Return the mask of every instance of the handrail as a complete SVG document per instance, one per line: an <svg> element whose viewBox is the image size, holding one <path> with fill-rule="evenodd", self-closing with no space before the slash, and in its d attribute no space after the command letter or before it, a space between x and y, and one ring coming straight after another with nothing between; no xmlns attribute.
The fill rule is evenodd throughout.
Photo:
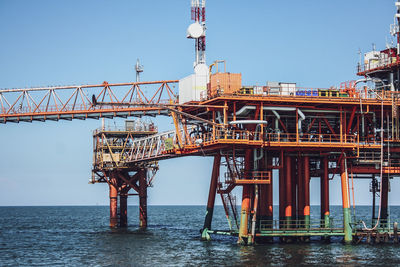
<svg viewBox="0 0 400 267"><path fill-rule="evenodd" d="M293 230L311 231L316 230L343 230L343 222L340 220L336 220L330 217L328 223L324 220L312 220L308 221L304 220L260 220L258 225L260 231L267 230L269 231L286 230L284 231Z"/></svg>

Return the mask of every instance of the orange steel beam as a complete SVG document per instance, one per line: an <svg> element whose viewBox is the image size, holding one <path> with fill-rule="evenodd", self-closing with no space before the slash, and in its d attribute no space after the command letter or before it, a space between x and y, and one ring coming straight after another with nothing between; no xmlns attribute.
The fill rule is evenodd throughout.
<svg viewBox="0 0 400 267"><path fill-rule="evenodd" d="M257 179L236 179L234 183L238 185L242 185L255 184L270 184L270 180L266 180L262 179L263 180Z"/></svg>
<svg viewBox="0 0 400 267"><path fill-rule="evenodd" d="M329 129L333 135L337 136L337 135L330 124L328 120L324 117L322 117L322 118Z"/></svg>
<svg viewBox="0 0 400 267"><path fill-rule="evenodd" d="M311 122L308 128L306 133L309 133L317 118L316 116Z"/></svg>
<svg viewBox="0 0 400 267"><path fill-rule="evenodd" d="M353 166L352 169L353 173L356 174L380 174L380 169L376 169L375 166ZM398 167L383 167L383 173L386 174L400 174L400 166Z"/></svg>
<svg viewBox="0 0 400 267"><path fill-rule="evenodd" d="M284 131L284 132L288 132L287 128L286 127L282 121L280 120L282 119L278 119L278 120Z"/></svg>

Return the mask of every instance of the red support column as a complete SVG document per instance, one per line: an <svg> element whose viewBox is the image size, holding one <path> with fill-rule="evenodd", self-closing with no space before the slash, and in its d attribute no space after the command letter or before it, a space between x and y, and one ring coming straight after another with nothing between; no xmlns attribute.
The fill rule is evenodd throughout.
<svg viewBox="0 0 400 267"><path fill-rule="evenodd" d="M303 168L304 163L303 160L304 159L299 156L297 159L297 186L298 190L297 199L297 212L298 224L300 227L304 227L304 209L305 205L304 200L304 182L303 175L304 177Z"/></svg>
<svg viewBox="0 0 400 267"><path fill-rule="evenodd" d="M210 185L208 200L207 206L206 215L202 232L202 239L205 240L210 240L210 237L207 231L211 229L212 220L214 207L216 193L217 191L217 187L220 170L220 164L221 156L222 155L218 154L214 156L214 160L211 178Z"/></svg>
<svg viewBox="0 0 400 267"><path fill-rule="evenodd" d="M292 172L291 176L292 176L292 216L292 223L295 224L295 221L297 217L297 178L298 174L296 170L297 168L296 169L297 164L296 159L295 157L292 157L291 164Z"/></svg>
<svg viewBox="0 0 400 267"><path fill-rule="evenodd" d="M284 157L283 152L282 150L280 156L279 161L280 165L279 172L279 224L280 228L284 228L285 212L286 201L285 198L285 170L286 166L284 162Z"/></svg>
<svg viewBox="0 0 400 267"><path fill-rule="evenodd" d="M128 192L125 190L124 190L120 192L119 197L120 206L119 213L120 213L119 216L120 220L119 225L121 227L126 227L127 225L127 202Z"/></svg>
<svg viewBox="0 0 400 267"><path fill-rule="evenodd" d="M272 168L271 170L272 164L272 157L268 157L267 162L267 169L271 171L271 175L270 184L266 185L266 190L267 198L266 196L267 202L267 215L266 219L272 221L273 219L273 185Z"/></svg>
<svg viewBox="0 0 400 267"><path fill-rule="evenodd" d="M328 157L324 157L322 161L323 173L321 177L320 187L321 213L321 226L325 228L329 228L329 218L330 214L329 205L329 174Z"/></svg>
<svg viewBox="0 0 400 267"><path fill-rule="evenodd" d="M268 207L267 204L267 185L263 184L259 185L259 196L258 211L258 215L257 217L261 220L267 220Z"/></svg>
<svg viewBox="0 0 400 267"><path fill-rule="evenodd" d="M387 222L388 214L388 199L389 183L389 179L386 174L385 176L383 173L382 182L382 187L381 206L381 226L385 227L389 226L387 225L388 221Z"/></svg>
<svg viewBox="0 0 400 267"><path fill-rule="evenodd" d="M112 227L113 228L118 226L118 219L117 208L118 192L116 186L116 179L114 178L112 178L110 184L109 183L109 188L110 208L110 227Z"/></svg>
<svg viewBox="0 0 400 267"><path fill-rule="evenodd" d="M285 223L288 229L289 228L293 228L292 223L292 215L293 217L292 210L293 210L292 203L292 172L291 168L292 166L291 161L291 157L287 155L285 157L285 164L284 162L285 170L285 178L284 176L285 182Z"/></svg>
<svg viewBox="0 0 400 267"><path fill-rule="evenodd" d="M257 216L259 219L260 220L267 220L266 216L267 216L268 211L267 200L267 185L263 184L262 184L260 185L259 186L259 200ZM268 163L267 162L267 156L265 153L265 155L262 160L260 160L259 170L262 171L266 171ZM266 153L265 151L263 152Z"/></svg>
<svg viewBox="0 0 400 267"><path fill-rule="evenodd" d="M272 191L273 183L272 185L273 180L271 176L270 183L271 184L263 184L259 185L259 219L263 221L263 227L265 227L272 228L273 222L272 223L273 217L273 189ZM260 166L260 170L265 171L271 171L272 161L272 157L268 157L266 154L264 158L262 161L262 165Z"/></svg>
<svg viewBox="0 0 400 267"><path fill-rule="evenodd" d="M310 223L310 171L309 158L308 156L304 156L304 177L303 175L304 181L304 219L305 227L309 229Z"/></svg>
<svg viewBox="0 0 400 267"><path fill-rule="evenodd" d="M147 171L144 169L139 170L140 174L139 175L139 207L140 213L139 220L140 218L139 226L140 228L145 229L147 226L147 176Z"/></svg>
<svg viewBox="0 0 400 267"><path fill-rule="evenodd" d="M247 237L248 239L248 221L250 213L251 206L251 202L252 190L253 186L251 185L243 185L242 199L241 216L239 232L239 236L238 243L242 244L246 244L248 242ZM252 155L253 151L251 149L247 149L245 153L245 170L243 171L247 172L251 171L252 167Z"/></svg>

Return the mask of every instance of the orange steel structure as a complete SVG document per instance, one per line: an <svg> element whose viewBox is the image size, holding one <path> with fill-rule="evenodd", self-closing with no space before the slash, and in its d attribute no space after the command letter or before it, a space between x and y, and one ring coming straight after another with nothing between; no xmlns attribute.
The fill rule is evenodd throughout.
<svg viewBox="0 0 400 267"><path fill-rule="evenodd" d="M154 125L145 124L140 127L126 127L120 130L98 129L93 133L94 155L92 183L105 183L109 184L110 210L110 227L127 226L127 196L139 195L140 227L147 228L147 188L151 185L158 168L158 161L181 156L208 156L214 158L206 214L202 231L202 239L209 240L211 234L225 234L237 236L239 244L250 244L272 240L275 236L285 243L296 240L307 241L315 235L327 240L331 236L342 236L345 242L359 241L366 236L373 236L378 243L383 236L398 241L397 226L390 228L388 208L389 181L400 172L400 133L399 128L400 60L399 51L395 48L381 53L390 56L390 61L377 65L359 66L359 75L374 83L373 88L356 86L360 81L344 82L340 88L321 89L297 88L277 88L238 85L239 74L233 85L227 80L223 80L229 90L208 84L209 94L198 100L179 104L179 97L173 86L178 80L146 82L73 86L0 90L0 123L99 118L156 116L161 115L170 116L176 128L171 131L159 133ZM377 224L371 229L357 225L355 221L351 221L350 211L351 195L354 202L354 194L349 185L349 178L368 178L374 182L372 187L374 202L376 193L380 192L380 211ZM329 183L336 175L340 177L343 212L343 221L335 225L329 209ZM321 180L321 201L320 220L312 222L310 210L310 181L313 177ZM212 231L212 220L216 194L220 194L230 229L226 231ZM196 37L196 50L201 56L197 63L204 64L205 36ZM236 211L236 199L232 192L238 186L242 186L241 211ZM273 196L279 193L279 219L273 216ZM278 173L279 192L273 192L273 172ZM193 8L199 22L200 4ZM224 77L231 74L217 73L211 75L209 80L213 82L213 75ZM380 188L377 188L376 176L380 176ZM202 5L202 18L204 23L205 9ZM151 93L144 93L143 87L147 87ZM199 66L199 73L205 69ZM132 188L136 193L130 194Z"/></svg>
<svg viewBox="0 0 400 267"><path fill-rule="evenodd" d="M389 97L392 93L382 91L373 98L359 95L352 97L337 97L306 96L225 94L200 102L194 102L168 109L175 124L175 131L153 135L129 142L130 146L125 149L124 159L108 167L130 171L137 171L139 167L145 169L160 160L176 157L193 155L214 157L207 211L202 234L203 239L210 239L209 233L218 233L211 230L212 217L216 193L220 194L230 227L229 234L238 235L240 243L251 244L265 237L281 236L282 240L289 241L296 239L307 240L312 236L322 236L326 238L330 235L344 236L349 243L358 233L351 229L350 215L349 174L356 178L365 178L364 174L377 175L381 171L376 166L382 149L385 154L390 148L391 156L383 160L382 173L391 178L400 171L399 136L393 128L391 117L394 108L397 104ZM341 176L343 208L346 215L342 227L332 228L329 207L329 182L336 174ZM315 231L310 220L310 177L321 177L321 218L319 231ZM275 168L279 171L279 225L275 227L276 221L273 221L272 184L272 172ZM231 192L237 186L243 186L241 214L237 214ZM387 223L388 179L384 178L385 189L382 194L382 211L381 221ZM383 131L381 136L375 133L378 128L391 129ZM225 165L226 171L225 175L220 175L220 167ZM286 236L275 229L285 230ZM126 184L129 179L122 179Z"/></svg>
<svg viewBox="0 0 400 267"><path fill-rule="evenodd" d="M104 85L86 87L100 91L92 97L83 90L84 86L40 89L43 94L40 101L34 100L32 95L37 89L23 89L1 91L2 101L8 105L0 114L3 122L25 121L55 119L82 119L86 118L169 115L174 122L175 130L159 134L155 126L138 129L109 130L99 129L94 132L94 162L92 183L107 182L110 189L110 226L127 226L127 195L138 195L140 200L140 227L147 227L147 188L151 183L158 168L157 161L169 158L194 155L214 157L207 211L202 234L203 239L210 239L210 234L217 233L211 230L211 226L215 197L218 192L221 196L230 227L229 234L238 235L239 243L248 244L278 236L285 241L296 239L307 240L312 236L345 236L346 241L350 241L357 233L351 229L348 215L341 227L332 228L329 209L329 181L337 174L341 175L343 208L347 213L350 207L348 174L360 179L367 175L379 175L380 171L376 166L382 149L385 154L390 149L390 158L384 158L382 173L391 178L400 172L399 133L393 113L398 104L393 98L396 92L385 91L377 92L375 97L358 93L352 97L312 96L287 95L283 92L277 95L269 94L267 89L262 95L248 94L224 94L202 101L195 101L181 105L176 104L176 95L168 85L176 81ZM321 177L321 213L320 230L316 232L310 220L310 177ZM278 223L273 217L273 202L272 173L274 169L279 171L279 214ZM382 220L387 219L388 179L384 178L382 197ZM241 213L237 212L232 190L239 185L243 187ZM151 98L140 93L139 86L149 84L158 85ZM130 88L123 93L124 97L118 98L113 87L126 86ZM8 95L12 93L18 93L11 104ZM168 90L167 98L161 98L162 90ZM385 129L380 137L375 130L380 128ZM72 90L72 94L61 94L61 90ZM221 166L225 166L225 174L221 175ZM360 92L365 89L345 88ZM50 108L53 98L55 110ZM128 194L131 188L137 193Z"/></svg>

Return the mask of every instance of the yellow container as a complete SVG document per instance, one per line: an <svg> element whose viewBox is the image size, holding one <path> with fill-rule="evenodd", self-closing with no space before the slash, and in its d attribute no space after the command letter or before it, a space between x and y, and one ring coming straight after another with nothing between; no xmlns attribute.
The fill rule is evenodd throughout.
<svg viewBox="0 0 400 267"><path fill-rule="evenodd" d="M319 89L318 91L318 95L324 97L330 96L329 95L329 91L327 90Z"/></svg>

